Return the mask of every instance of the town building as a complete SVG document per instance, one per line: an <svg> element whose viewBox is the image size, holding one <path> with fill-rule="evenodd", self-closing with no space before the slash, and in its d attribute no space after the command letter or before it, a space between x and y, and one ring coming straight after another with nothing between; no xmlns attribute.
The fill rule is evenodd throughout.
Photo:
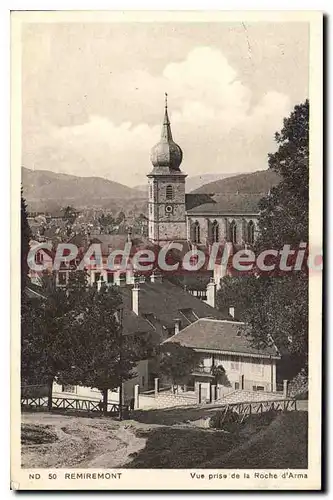
<svg viewBox="0 0 333 500"><path fill-rule="evenodd" d="M212 385L216 387L220 395L231 388L255 391L276 391L276 363L281 357L275 346L256 349L242 332L242 324L233 318L233 314L223 313L216 308L216 293L221 279L227 272L227 267L218 261L213 271L183 276L163 277L159 269L139 276L132 267L109 273L105 265L111 251L123 251L127 243L132 243L131 253L141 249L157 249L172 242L183 242L183 249L177 257L181 259L184 253L198 248L208 253L213 243L219 243L222 248L227 247L230 253L254 244L258 231L259 200L268 193L185 194L186 175L180 168L183 157L182 149L173 140L166 101L160 141L151 150L152 169L148 176L149 189L148 210L148 237L129 235L76 234L68 241L78 246L80 257L91 244L100 244L102 251L102 266L91 266L89 270L90 284L100 288L104 283L108 286L117 285L123 298L123 334L150 336L156 345L165 342L177 342L194 349L202 355L202 365L192 376L192 389L197 392L198 386L206 395L206 399L211 398ZM123 384L124 402L128 403L133 397L134 385L144 392L152 388L156 374L156 366L153 359L139 361L132 379ZM101 395L97 389L74 386L62 386L55 384L53 394L81 398L98 399ZM66 285L73 262L63 264L57 275L57 286ZM224 381L216 379L213 368L223 366ZM119 391L109 391L109 402L119 401ZM49 258L48 254L38 253L37 259Z"/></svg>
<svg viewBox="0 0 333 500"><path fill-rule="evenodd" d="M183 329L203 318L224 319L230 317L215 308L215 295L216 287L214 283L211 284L211 291L208 295L208 300L211 304L202 301L176 285L163 278L161 274L153 273L149 279L142 278L140 283L136 281L134 285L128 285L125 280L119 285L118 290L122 297L122 329L123 335L141 336L147 338L153 346L157 346ZM128 405L133 398L135 385L143 392L154 388L154 379L158 376L156 362L154 357L139 361L130 380L123 382L123 402ZM80 386L68 385L61 385L54 381L53 390L54 397L68 397L80 399L100 400L101 394L98 389ZM35 285L27 288L26 292L30 297L45 300L40 287ZM119 402L119 390L111 391L107 394L109 402L115 403Z"/></svg>
<svg viewBox="0 0 333 500"><path fill-rule="evenodd" d="M244 330L245 324L231 319L201 318L182 329L164 343L174 342L193 349L199 353L200 359L198 366L192 374L187 390L191 387L193 391L198 392L200 386L202 400L214 400L222 397L229 392L238 390L247 391L255 391L276 392L277 387L276 376L276 365L281 356L273 342L265 347L257 348L252 345ZM215 394L211 395L213 390Z"/></svg>

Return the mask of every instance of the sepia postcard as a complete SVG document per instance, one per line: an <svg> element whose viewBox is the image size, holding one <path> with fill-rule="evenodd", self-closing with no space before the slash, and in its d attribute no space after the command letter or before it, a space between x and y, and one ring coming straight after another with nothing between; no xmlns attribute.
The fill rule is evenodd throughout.
<svg viewBox="0 0 333 500"><path fill-rule="evenodd" d="M11 303L11 490L318 490L322 489L321 410L322 351L323 103L323 17L320 12L142 11L13 11L11 18Z"/></svg>

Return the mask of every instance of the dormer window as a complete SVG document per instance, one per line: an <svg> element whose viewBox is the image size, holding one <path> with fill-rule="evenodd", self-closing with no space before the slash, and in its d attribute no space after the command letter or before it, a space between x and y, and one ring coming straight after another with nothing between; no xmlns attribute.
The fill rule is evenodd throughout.
<svg viewBox="0 0 333 500"><path fill-rule="evenodd" d="M40 252L37 252L35 256L35 260L37 264L43 264L44 258L44 257L43 253L39 251Z"/></svg>
<svg viewBox="0 0 333 500"><path fill-rule="evenodd" d="M186 319L189 324L190 324L198 320L199 318L194 311L190 308L187 308L183 309L179 309L180 314Z"/></svg>
<svg viewBox="0 0 333 500"><path fill-rule="evenodd" d="M170 200L173 199L173 189L172 185L167 185L166 188L166 199Z"/></svg>
<svg viewBox="0 0 333 500"><path fill-rule="evenodd" d="M58 282L59 286L63 286L67 284L67 273L65 272L59 272L58 275Z"/></svg>

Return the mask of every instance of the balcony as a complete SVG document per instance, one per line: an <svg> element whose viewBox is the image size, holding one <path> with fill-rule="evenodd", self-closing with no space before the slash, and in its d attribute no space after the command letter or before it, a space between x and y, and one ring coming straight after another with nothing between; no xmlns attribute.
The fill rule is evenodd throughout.
<svg viewBox="0 0 333 500"><path fill-rule="evenodd" d="M214 378L214 375L212 375L212 366L206 366L200 365L193 370L193 375L202 375Z"/></svg>

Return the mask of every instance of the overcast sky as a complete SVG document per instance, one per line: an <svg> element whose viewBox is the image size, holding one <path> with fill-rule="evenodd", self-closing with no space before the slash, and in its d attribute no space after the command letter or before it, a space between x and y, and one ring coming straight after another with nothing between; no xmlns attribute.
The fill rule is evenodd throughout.
<svg viewBox="0 0 333 500"><path fill-rule="evenodd" d="M24 26L22 39L23 145L23 166L33 169L43 169L83 176L101 176L132 186L146 182L146 175L151 168L149 157L151 147L158 141L163 116L164 92L169 93L169 110L174 140L182 147L184 155L182 170L189 174L247 172L266 168L268 152L274 150L274 132L281 129L283 117L289 114L294 105L308 97L308 25L304 23L174 23L98 24L86 23L29 24Z"/></svg>

